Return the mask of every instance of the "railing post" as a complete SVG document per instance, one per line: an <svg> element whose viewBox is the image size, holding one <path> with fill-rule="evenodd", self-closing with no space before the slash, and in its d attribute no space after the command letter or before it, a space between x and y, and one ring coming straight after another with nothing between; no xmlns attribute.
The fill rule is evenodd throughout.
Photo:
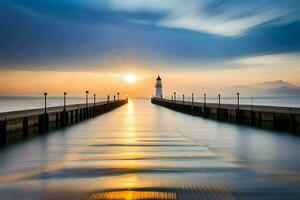
<svg viewBox="0 0 300 200"><path fill-rule="evenodd" d="M183 95L183 105L185 100L184 97L184 93Z"/></svg>

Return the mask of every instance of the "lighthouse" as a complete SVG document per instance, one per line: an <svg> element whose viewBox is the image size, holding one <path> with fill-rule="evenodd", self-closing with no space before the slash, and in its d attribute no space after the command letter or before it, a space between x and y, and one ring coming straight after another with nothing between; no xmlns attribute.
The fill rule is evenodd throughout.
<svg viewBox="0 0 300 200"><path fill-rule="evenodd" d="M155 98L162 98L163 97L162 88L162 84L160 76L158 74L158 77L157 77L155 86L156 90L155 94Z"/></svg>

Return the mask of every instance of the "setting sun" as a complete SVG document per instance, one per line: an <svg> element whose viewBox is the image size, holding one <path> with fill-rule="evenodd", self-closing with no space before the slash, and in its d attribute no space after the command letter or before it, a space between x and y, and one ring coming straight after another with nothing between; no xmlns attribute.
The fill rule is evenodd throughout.
<svg viewBox="0 0 300 200"><path fill-rule="evenodd" d="M128 74L124 76L124 81L126 81L128 83L132 83L136 82L137 78L134 74Z"/></svg>

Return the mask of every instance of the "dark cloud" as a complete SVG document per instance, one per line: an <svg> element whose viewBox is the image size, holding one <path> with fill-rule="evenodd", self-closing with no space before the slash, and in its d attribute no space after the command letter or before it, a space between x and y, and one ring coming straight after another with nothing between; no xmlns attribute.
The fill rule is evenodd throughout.
<svg viewBox="0 0 300 200"><path fill-rule="evenodd" d="M230 37L186 29L166 28L149 22L158 22L167 15L166 11L136 11L132 12L110 9L105 2L96 8L79 1L22 1L18 0L0 4L1 8L0 17L0 68L22 67L29 68L33 66L49 66L54 64L83 62L92 59L103 60L107 58L132 56L153 59L158 61L181 64L188 63L209 63L219 61L227 61L231 59L246 56L280 53L295 52L300 51L300 40L298 36L300 29L300 20L293 20L283 23L268 23L257 26L238 36ZM223 9L227 6L220 4L208 4L206 9L212 13L212 8Z"/></svg>

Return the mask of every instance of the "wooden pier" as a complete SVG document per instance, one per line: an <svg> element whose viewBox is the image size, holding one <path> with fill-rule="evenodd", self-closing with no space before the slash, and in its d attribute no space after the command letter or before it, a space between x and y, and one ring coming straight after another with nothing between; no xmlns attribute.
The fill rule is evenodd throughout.
<svg viewBox="0 0 300 200"><path fill-rule="evenodd" d="M177 111L184 113L216 120L248 125L256 127L278 130L293 132L299 134L300 132L300 108L276 107L272 106L244 105L224 104L191 102L174 100L170 100L159 98L152 98L151 101L152 103Z"/></svg>
<svg viewBox="0 0 300 200"><path fill-rule="evenodd" d="M128 99L120 100L100 102L95 103L70 105L66 106L50 107L45 110L45 108L37 109L25 110L0 113L0 142L2 146L8 143L13 143L36 135L43 134L50 131L76 124L84 120L95 117L102 114L110 111L127 103Z"/></svg>

